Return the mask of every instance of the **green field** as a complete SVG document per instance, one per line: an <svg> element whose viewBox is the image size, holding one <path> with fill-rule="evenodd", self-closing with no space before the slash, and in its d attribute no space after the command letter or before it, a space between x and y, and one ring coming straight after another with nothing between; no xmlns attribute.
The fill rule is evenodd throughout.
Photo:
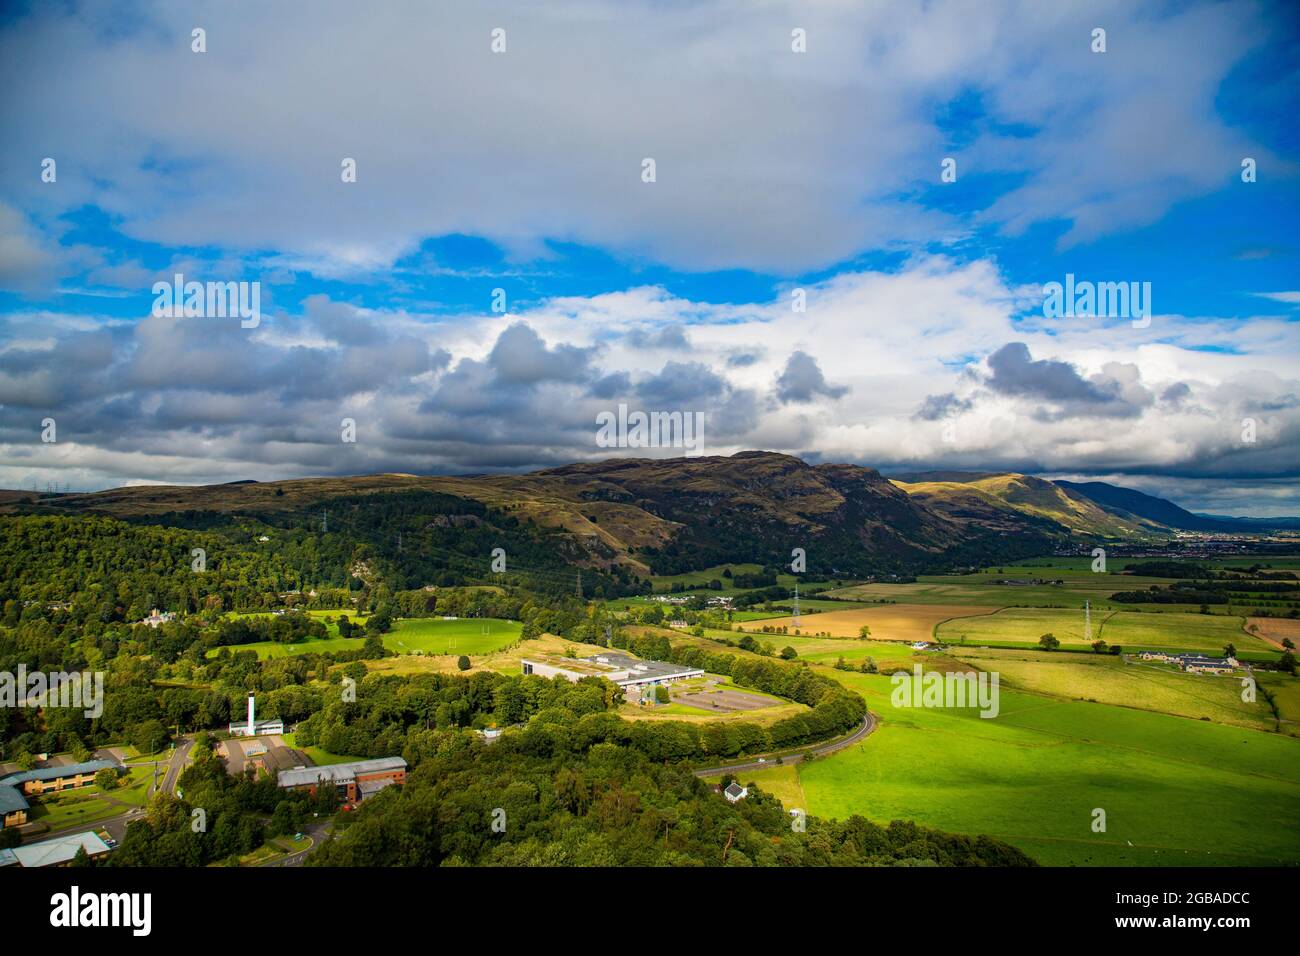
<svg viewBox="0 0 1300 956"><path fill-rule="evenodd" d="M399 653L419 652L437 655L481 655L502 649L519 640L522 629L521 622L496 619L478 618L447 621L440 618L414 618L399 620L384 638L385 646Z"/></svg>
<svg viewBox="0 0 1300 956"><path fill-rule="evenodd" d="M1127 662L1113 655L1048 653L1038 651L970 648L953 652L966 668L998 673L1003 688L1022 690L1073 700L1084 700L1242 726L1266 732L1280 729L1263 697L1250 704L1242 700L1242 675L1201 675L1185 673L1167 664L1133 659ZM1297 679L1278 674L1270 675L1279 693L1290 695L1300 683Z"/></svg>
<svg viewBox="0 0 1300 956"><path fill-rule="evenodd" d="M1240 651L1258 651L1275 658L1275 652L1267 643L1242 630L1243 618L1170 611L1144 611L1120 610L1095 612L1092 616L1092 639L1120 645L1125 651L1148 648L1199 650L1220 654L1225 644L1232 643ZM952 620L939 625L937 637L943 642L953 644L1004 646L1036 646L1042 634L1051 633L1064 645L1086 646L1083 608L1059 609L1009 607L989 615Z"/></svg>
<svg viewBox="0 0 1300 956"><path fill-rule="evenodd" d="M1053 865L1192 865L1300 863L1300 825L1291 810L1300 794L1300 739L1094 703L1074 702L1003 690L999 717L981 720L974 711L892 707L890 678L826 670L827 674L864 694L882 724L864 743L798 767L798 782L810 814L843 818L856 812L879 822L905 818L951 831L990 834L1021 847L1042 863ZM766 775L778 776L773 788L791 792L786 767L740 775L763 786ZM1106 810L1107 832L1092 833L1093 808Z"/></svg>
<svg viewBox="0 0 1300 956"><path fill-rule="evenodd" d="M1151 586L1171 583L1173 579L1108 573L1095 574L1088 570L1059 567L1019 567L1008 565L965 575L922 575L913 583L873 583L835 589L829 593L835 597L862 600L891 600L899 603L964 604L980 604L992 606L1081 607L1084 600L1091 601L1095 609L1129 607L1108 601L1109 596L1117 591L1144 590ZM1063 584L1003 585L993 583L999 579L1035 579L1062 579Z"/></svg>
<svg viewBox="0 0 1300 956"><path fill-rule="evenodd" d="M398 654L420 653L438 655L480 655L503 649L518 640L522 630L521 622L489 618L468 618L448 621L440 618L409 618L397 620L390 632L383 635L384 646ZM231 652L254 650L260 659L307 653L318 653L358 649L363 645L363 638L330 638L288 644L269 642L259 642L229 647ZM217 648L207 651L207 657L215 657L221 649Z"/></svg>
<svg viewBox="0 0 1300 956"><path fill-rule="evenodd" d="M724 576L723 571L730 568L733 574L756 574L762 570L762 566L755 563L720 564L703 570L671 575L657 575L650 577L654 593L670 592L675 584L688 589L706 588L711 581L718 580L722 586L722 590L708 590L711 595L725 595L737 593L740 589L735 588L732 583L734 579ZM777 584L792 589L797 581L801 589L811 590L831 587L837 583L832 581L819 581L791 573L776 575Z"/></svg>

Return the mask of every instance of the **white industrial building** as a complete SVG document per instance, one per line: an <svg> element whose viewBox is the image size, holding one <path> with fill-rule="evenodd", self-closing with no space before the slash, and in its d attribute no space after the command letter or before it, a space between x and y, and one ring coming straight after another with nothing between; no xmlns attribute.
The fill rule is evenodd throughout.
<svg viewBox="0 0 1300 956"><path fill-rule="evenodd" d="M636 687L670 683L704 675L704 670L673 663L639 659L625 654L610 652L587 658L569 658L542 656L522 660L523 673L546 677L561 676L575 682L584 677L603 677L626 689Z"/></svg>
<svg viewBox="0 0 1300 956"><path fill-rule="evenodd" d="M255 721L255 694L249 693L247 700L247 720L237 723L230 723L228 732L233 736L250 736L279 735L285 732L283 721L278 718L261 721Z"/></svg>

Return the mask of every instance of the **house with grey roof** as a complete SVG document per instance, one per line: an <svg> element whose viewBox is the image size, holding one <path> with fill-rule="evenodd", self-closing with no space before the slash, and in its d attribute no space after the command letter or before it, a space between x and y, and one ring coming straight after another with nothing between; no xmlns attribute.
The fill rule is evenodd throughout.
<svg viewBox="0 0 1300 956"><path fill-rule="evenodd" d="M742 799L746 798L749 790L733 780L722 792L729 802L735 803Z"/></svg>

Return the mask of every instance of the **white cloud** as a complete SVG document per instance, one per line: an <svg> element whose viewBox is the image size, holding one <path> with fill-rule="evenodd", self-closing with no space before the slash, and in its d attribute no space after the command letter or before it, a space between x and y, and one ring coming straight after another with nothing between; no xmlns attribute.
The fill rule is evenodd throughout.
<svg viewBox="0 0 1300 956"><path fill-rule="evenodd" d="M275 252L276 261L329 277L354 277L383 269L425 237L461 232L488 237L525 259L537 255L544 239L573 240L691 270L742 267L792 275L870 250L959 235L968 227L914 199L937 181L940 159L954 150L936 119L945 104L974 93L989 115L975 119L976 139L956 150L963 175L1009 171L1025 178L982 215L1014 232L1048 219L1072 222L1069 242L1149 222L1177 200L1207 192L1237 163L1246 143L1214 113L1217 84L1262 36L1259 11L1249 3L1205 4L1152 14L1117 0L1087 5L919 0L890 4L755 4L741 0L672 6L645 0L597 0L498 7L447 3L357 5L339 0L290 17L277 5L156 3L125 23L106 11L38 7L0 32L0 84L23 93L0 100L0 135L40 149L6 151L0 162L9 201L43 218L93 202L120 220L126 234L164 244ZM42 153L60 161L58 185L40 183L36 164ZM1088 52L1090 30L1099 21L1109 25L1108 53ZM201 21L207 30L208 53L190 52L190 29ZM791 24L808 30L808 53L789 51ZM488 30L507 28L508 53L491 54ZM357 160L358 182L340 182L343 157ZM640 182L642 158L657 160L657 183ZM1034 129L1033 138L1006 135L1006 123ZM30 62L59 63L59 69L32 75Z"/></svg>
<svg viewBox="0 0 1300 956"><path fill-rule="evenodd" d="M766 303L713 306L645 287L587 298L561 297L510 315L442 317L363 309L313 296L302 318L273 315L254 333L218 320L145 320L98 330L59 325L48 340L0 351L0 484L22 486L75 476L106 486L127 479L220 480L396 470L422 472L536 467L608 455L594 444L596 413L625 401L637 408L706 412L710 453L762 448L897 469L929 466L1161 474L1188 480L1293 479L1300 470L1300 343L1254 332L1272 319L1236 322L1236 351L1206 351L1178 343L1193 320L1165 315L1152 322L1170 342L1125 323L1104 327L1019 321L1022 298L990 265L926 257L894 273L848 273L807 288L807 312L792 314L786 294ZM36 424L47 413L59 420L60 446L39 445ZM358 419L359 442L341 450L337 423L345 415ZM1242 418L1256 418L1258 441L1250 446L1240 441ZM647 346L647 328L684 330ZM954 415L955 442L942 440L946 414ZM1011 366L989 363L1017 342ZM777 400L797 384L798 401Z"/></svg>

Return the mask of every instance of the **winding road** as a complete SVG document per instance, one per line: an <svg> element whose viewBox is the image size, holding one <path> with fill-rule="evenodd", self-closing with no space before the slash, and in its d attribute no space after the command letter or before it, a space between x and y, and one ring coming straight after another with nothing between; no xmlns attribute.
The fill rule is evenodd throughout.
<svg viewBox="0 0 1300 956"><path fill-rule="evenodd" d="M762 760L756 759L744 763L734 764L694 771L695 776L706 777L741 771L750 771L797 763L809 756L820 756L832 753L848 747L866 738L876 729L878 722L876 716L868 712L860 726L850 735L827 743L813 746L794 753L780 755L780 765L776 763L776 757L768 757Z"/></svg>

